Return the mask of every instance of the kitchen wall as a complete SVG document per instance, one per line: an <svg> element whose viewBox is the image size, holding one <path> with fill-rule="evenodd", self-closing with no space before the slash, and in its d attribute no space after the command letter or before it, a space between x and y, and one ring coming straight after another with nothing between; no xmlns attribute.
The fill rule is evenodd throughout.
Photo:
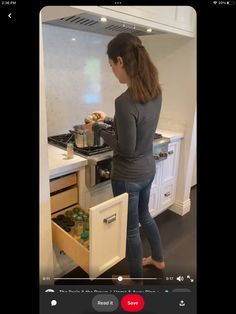
<svg viewBox="0 0 236 314"><path fill-rule="evenodd" d="M126 85L120 83L115 77L108 63L108 59L106 53L107 44L113 37L44 24L43 26L45 74L48 136L64 133L68 133L68 129L73 129L74 125L83 123L84 117L96 110L103 110L109 115L114 116L114 99L126 90Z"/></svg>
<svg viewBox="0 0 236 314"><path fill-rule="evenodd" d="M196 82L195 39L185 37L171 34L165 34L157 36L146 36L142 38L142 41L149 52L152 59L159 71L160 82L163 90L163 102L159 125L160 128L165 128L178 131L184 130L193 125L192 124L196 105Z"/></svg>

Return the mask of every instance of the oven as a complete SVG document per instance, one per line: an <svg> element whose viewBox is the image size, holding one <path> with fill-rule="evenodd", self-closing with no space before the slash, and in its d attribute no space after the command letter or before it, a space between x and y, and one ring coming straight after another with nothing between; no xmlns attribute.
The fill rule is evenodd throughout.
<svg viewBox="0 0 236 314"><path fill-rule="evenodd" d="M85 168L85 180L87 187L93 187L103 182L110 180L111 175L112 155L113 154L109 154L109 155L104 156L99 160L95 158L88 158L88 164Z"/></svg>

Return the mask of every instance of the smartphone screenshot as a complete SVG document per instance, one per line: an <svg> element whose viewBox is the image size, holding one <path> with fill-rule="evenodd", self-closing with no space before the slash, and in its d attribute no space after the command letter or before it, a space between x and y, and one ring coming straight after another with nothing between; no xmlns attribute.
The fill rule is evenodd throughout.
<svg viewBox="0 0 236 314"><path fill-rule="evenodd" d="M44 6L39 13L40 85L40 314L58 313L123 313L130 312L170 314L175 313L197 313L196 308L197 295L196 238L197 191L196 160L197 65L197 14L192 6L131 6L119 5L104 6L64 5Z"/></svg>

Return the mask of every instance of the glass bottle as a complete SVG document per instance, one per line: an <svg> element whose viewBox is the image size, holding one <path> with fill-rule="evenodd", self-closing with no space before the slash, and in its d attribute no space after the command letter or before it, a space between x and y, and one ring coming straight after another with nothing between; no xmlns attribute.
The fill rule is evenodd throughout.
<svg viewBox="0 0 236 314"><path fill-rule="evenodd" d="M83 217L83 230L84 232L88 232L89 230L89 218L87 214L84 214Z"/></svg>
<svg viewBox="0 0 236 314"><path fill-rule="evenodd" d="M68 159L72 159L74 156L74 149L73 144L74 143L70 142L68 143L67 144L67 157Z"/></svg>
<svg viewBox="0 0 236 314"><path fill-rule="evenodd" d="M75 220L74 234L77 236L80 236L83 232L83 220L81 216L77 216Z"/></svg>

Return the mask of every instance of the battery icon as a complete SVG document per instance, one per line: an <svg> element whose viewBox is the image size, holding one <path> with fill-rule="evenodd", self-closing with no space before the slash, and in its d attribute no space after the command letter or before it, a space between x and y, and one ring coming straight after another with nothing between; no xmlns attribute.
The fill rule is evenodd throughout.
<svg viewBox="0 0 236 314"><path fill-rule="evenodd" d="M226 1L227 5L234 5L235 3L235 1L227 1L227 3Z"/></svg>

